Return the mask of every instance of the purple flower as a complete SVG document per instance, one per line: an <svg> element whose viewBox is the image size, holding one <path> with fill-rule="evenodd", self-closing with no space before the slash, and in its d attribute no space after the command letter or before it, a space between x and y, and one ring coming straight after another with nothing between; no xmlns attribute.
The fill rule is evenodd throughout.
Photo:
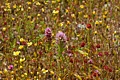
<svg viewBox="0 0 120 80"><path fill-rule="evenodd" d="M8 68L10 70L14 69L13 68L13 65L9 65Z"/></svg>
<svg viewBox="0 0 120 80"><path fill-rule="evenodd" d="M60 41L66 42L67 41L67 37L66 36L63 32L59 31L56 35L56 39L57 43Z"/></svg>
<svg viewBox="0 0 120 80"><path fill-rule="evenodd" d="M48 40L51 40L52 32L50 28L49 27L45 29L45 35Z"/></svg>
<svg viewBox="0 0 120 80"><path fill-rule="evenodd" d="M89 64L93 64L93 60L91 59L89 59L88 62Z"/></svg>

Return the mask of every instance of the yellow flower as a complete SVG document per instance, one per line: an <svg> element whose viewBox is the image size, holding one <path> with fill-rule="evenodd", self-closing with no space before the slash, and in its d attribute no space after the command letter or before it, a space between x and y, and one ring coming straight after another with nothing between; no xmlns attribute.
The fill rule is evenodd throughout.
<svg viewBox="0 0 120 80"><path fill-rule="evenodd" d="M13 22L15 19L16 18L12 18Z"/></svg>
<svg viewBox="0 0 120 80"><path fill-rule="evenodd" d="M37 46L37 43L35 43L34 46Z"/></svg>
<svg viewBox="0 0 120 80"><path fill-rule="evenodd" d="M2 74L2 71L0 71L0 74Z"/></svg>
<svg viewBox="0 0 120 80"><path fill-rule="evenodd" d="M103 18L106 18L105 14L104 16L103 14Z"/></svg>
<svg viewBox="0 0 120 80"><path fill-rule="evenodd" d="M22 67L24 66L20 66L20 69L24 68Z"/></svg>
<svg viewBox="0 0 120 80"><path fill-rule="evenodd" d="M67 24L70 24L70 21L67 21Z"/></svg>
<svg viewBox="0 0 120 80"><path fill-rule="evenodd" d="M29 11L31 8L32 7L28 7Z"/></svg>
<svg viewBox="0 0 120 80"><path fill-rule="evenodd" d="M22 45L20 45L18 49L23 49L24 46Z"/></svg>
<svg viewBox="0 0 120 80"><path fill-rule="evenodd" d="M48 72L48 70L42 69L42 71L44 74Z"/></svg>
<svg viewBox="0 0 120 80"><path fill-rule="evenodd" d="M32 16L28 16L29 20L31 17Z"/></svg>
<svg viewBox="0 0 120 80"><path fill-rule="evenodd" d="M21 11L24 11L24 8L21 8Z"/></svg>
<svg viewBox="0 0 120 80"><path fill-rule="evenodd" d="M32 2L27 2L28 5L32 4L30 3Z"/></svg>
<svg viewBox="0 0 120 80"><path fill-rule="evenodd" d="M60 2L60 0L57 0L57 2Z"/></svg>
<svg viewBox="0 0 120 80"><path fill-rule="evenodd" d="M54 74L54 72L52 71L49 72L52 74Z"/></svg>
<svg viewBox="0 0 120 80"><path fill-rule="evenodd" d="M67 14L69 12L67 8L66 11Z"/></svg>
<svg viewBox="0 0 120 80"><path fill-rule="evenodd" d="M23 73L21 76L22 77L24 77Z"/></svg>
<svg viewBox="0 0 120 80"><path fill-rule="evenodd" d="M43 13L45 11L43 7L42 10Z"/></svg>
<svg viewBox="0 0 120 80"><path fill-rule="evenodd" d="M102 21L99 21L100 24L102 24Z"/></svg>
<svg viewBox="0 0 120 80"><path fill-rule="evenodd" d="M59 80L61 80L60 76L58 79Z"/></svg>
<svg viewBox="0 0 120 80"><path fill-rule="evenodd" d="M26 39L20 38L20 42L24 42L25 40Z"/></svg>
<svg viewBox="0 0 120 80"><path fill-rule="evenodd" d="M84 15L84 18L88 18L88 15Z"/></svg>
<svg viewBox="0 0 120 80"><path fill-rule="evenodd" d="M28 42L27 45L30 46L32 45L32 42Z"/></svg>
<svg viewBox="0 0 120 80"><path fill-rule="evenodd" d="M75 18L75 14L71 14L71 17Z"/></svg>
<svg viewBox="0 0 120 80"><path fill-rule="evenodd" d="M109 29L111 27L107 25L106 28Z"/></svg>
<svg viewBox="0 0 120 80"><path fill-rule="evenodd" d="M2 31L6 31L6 28L4 27L3 26Z"/></svg>
<svg viewBox="0 0 120 80"><path fill-rule="evenodd" d="M52 1L52 4L56 3L56 1Z"/></svg>
<svg viewBox="0 0 120 80"><path fill-rule="evenodd" d="M19 5L19 9L20 8L23 6Z"/></svg>
<svg viewBox="0 0 120 80"><path fill-rule="evenodd" d="M98 25L99 23L99 21L96 21L95 24Z"/></svg>
<svg viewBox="0 0 120 80"><path fill-rule="evenodd" d="M27 73L24 73L25 76L27 76Z"/></svg>
<svg viewBox="0 0 120 80"><path fill-rule="evenodd" d="M118 31L114 31L114 34L118 33L116 32Z"/></svg>
<svg viewBox="0 0 120 80"><path fill-rule="evenodd" d="M4 72L5 73L9 72L8 71L5 67Z"/></svg>
<svg viewBox="0 0 120 80"><path fill-rule="evenodd" d="M38 18L40 15L41 14L37 14Z"/></svg>
<svg viewBox="0 0 120 80"><path fill-rule="evenodd" d="M42 5L38 2L36 2L37 7L38 5Z"/></svg>
<svg viewBox="0 0 120 80"><path fill-rule="evenodd" d="M17 52L13 52L14 57L15 56L18 56L20 53L20 51L15 51Z"/></svg>
<svg viewBox="0 0 120 80"><path fill-rule="evenodd" d="M54 14L58 14L59 12L59 10L53 10L52 14L53 13Z"/></svg>
<svg viewBox="0 0 120 80"><path fill-rule="evenodd" d="M96 12L95 11L92 12L95 16Z"/></svg>
<svg viewBox="0 0 120 80"><path fill-rule="evenodd" d="M95 31L94 33L96 36L97 32L97 31Z"/></svg>
<svg viewBox="0 0 120 80"><path fill-rule="evenodd" d="M83 9L84 7L84 5L80 5L80 8Z"/></svg>
<svg viewBox="0 0 120 80"><path fill-rule="evenodd" d="M13 8L16 8L16 4L15 5L14 3Z"/></svg>
<svg viewBox="0 0 120 80"><path fill-rule="evenodd" d="M20 58L20 62L21 62L25 61L25 58Z"/></svg>
<svg viewBox="0 0 120 80"><path fill-rule="evenodd" d="M63 26L63 22L62 21L59 25L61 28Z"/></svg>
<svg viewBox="0 0 120 80"><path fill-rule="evenodd" d="M108 13L108 11L105 11L104 14L107 15Z"/></svg>

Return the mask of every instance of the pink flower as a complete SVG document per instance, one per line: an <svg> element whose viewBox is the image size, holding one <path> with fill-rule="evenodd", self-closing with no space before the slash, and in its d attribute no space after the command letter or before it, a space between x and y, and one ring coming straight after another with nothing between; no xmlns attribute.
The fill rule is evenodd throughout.
<svg viewBox="0 0 120 80"><path fill-rule="evenodd" d="M67 41L67 37L66 36L63 32L59 31L56 35L56 40L58 44L60 40L61 41L66 42Z"/></svg>
<svg viewBox="0 0 120 80"><path fill-rule="evenodd" d="M46 38L50 39L51 41L52 32L50 28L49 27L45 29L45 34Z"/></svg>
<svg viewBox="0 0 120 80"><path fill-rule="evenodd" d="M13 68L13 65L9 65L8 68L10 70L14 69Z"/></svg>

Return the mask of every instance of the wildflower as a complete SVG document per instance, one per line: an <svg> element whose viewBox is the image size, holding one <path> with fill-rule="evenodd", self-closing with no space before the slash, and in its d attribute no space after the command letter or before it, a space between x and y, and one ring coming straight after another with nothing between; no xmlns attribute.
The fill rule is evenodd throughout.
<svg viewBox="0 0 120 80"><path fill-rule="evenodd" d="M20 66L20 69L24 68L22 67L24 66Z"/></svg>
<svg viewBox="0 0 120 80"><path fill-rule="evenodd" d="M9 72L8 71L5 67L4 72L5 73Z"/></svg>
<svg viewBox="0 0 120 80"><path fill-rule="evenodd" d="M92 76L96 77L99 76L100 76L100 72L97 70L95 70L92 74Z"/></svg>
<svg viewBox="0 0 120 80"><path fill-rule="evenodd" d="M19 50L23 49L24 46L22 45L20 45L18 49L21 49Z"/></svg>
<svg viewBox="0 0 120 80"><path fill-rule="evenodd" d="M25 76L27 76L27 73L24 73Z"/></svg>
<svg viewBox="0 0 120 80"><path fill-rule="evenodd" d="M66 11L67 14L69 12L67 8Z"/></svg>
<svg viewBox="0 0 120 80"><path fill-rule="evenodd" d="M28 5L32 4L30 3L32 2L27 2Z"/></svg>
<svg viewBox="0 0 120 80"><path fill-rule="evenodd" d="M89 64L93 64L93 60L91 59L89 59L88 62Z"/></svg>
<svg viewBox="0 0 120 80"><path fill-rule="evenodd" d="M106 30L109 30L110 28L111 27L107 25L106 28Z"/></svg>
<svg viewBox="0 0 120 80"><path fill-rule="evenodd" d="M99 23L99 21L96 21L95 24L98 25Z"/></svg>
<svg viewBox="0 0 120 80"><path fill-rule="evenodd" d="M94 16L96 13L95 11L92 12Z"/></svg>
<svg viewBox="0 0 120 80"><path fill-rule="evenodd" d="M71 14L71 17L75 18L75 14Z"/></svg>
<svg viewBox="0 0 120 80"><path fill-rule="evenodd" d="M59 12L59 10L53 10L52 14L53 13L54 14L58 14Z"/></svg>
<svg viewBox="0 0 120 80"><path fill-rule="evenodd" d="M42 5L38 2L36 2L37 7L38 5Z"/></svg>
<svg viewBox="0 0 120 80"><path fill-rule="evenodd" d="M87 24L87 28L90 29L92 27L91 24Z"/></svg>
<svg viewBox="0 0 120 80"><path fill-rule="evenodd" d="M21 11L24 11L24 8L21 8Z"/></svg>
<svg viewBox="0 0 120 80"><path fill-rule="evenodd" d="M63 22L62 21L59 25L61 28L63 26Z"/></svg>
<svg viewBox="0 0 120 80"><path fill-rule="evenodd" d="M14 10L16 8L16 4L14 4L13 6Z"/></svg>
<svg viewBox="0 0 120 80"><path fill-rule="evenodd" d="M51 38L52 36L52 32L50 28L49 27L45 29L45 35L48 40L49 40L53 39Z"/></svg>
<svg viewBox="0 0 120 80"><path fill-rule="evenodd" d="M20 58L20 62L21 62L25 61L25 58Z"/></svg>
<svg viewBox="0 0 120 80"><path fill-rule="evenodd" d="M70 24L70 21L67 21L67 24Z"/></svg>
<svg viewBox="0 0 120 80"><path fill-rule="evenodd" d="M83 24L78 24L77 27L83 29L85 29L87 27Z"/></svg>
<svg viewBox="0 0 120 80"><path fill-rule="evenodd" d="M110 54L106 51L106 52L103 53L106 55L106 56Z"/></svg>
<svg viewBox="0 0 120 80"><path fill-rule="evenodd" d="M43 7L42 10L43 13L45 11Z"/></svg>
<svg viewBox="0 0 120 80"><path fill-rule="evenodd" d="M29 11L31 8L32 7L28 7Z"/></svg>
<svg viewBox="0 0 120 80"><path fill-rule="evenodd" d="M48 72L48 70L42 69L42 71L44 74Z"/></svg>
<svg viewBox="0 0 120 80"><path fill-rule="evenodd" d="M82 47L86 46L85 45L85 42L83 42L79 45Z"/></svg>
<svg viewBox="0 0 120 80"><path fill-rule="evenodd" d="M97 33L97 31L94 31L95 36Z"/></svg>
<svg viewBox="0 0 120 80"><path fill-rule="evenodd" d="M20 53L20 51L17 51L13 52L14 57L15 56L18 56Z"/></svg>
<svg viewBox="0 0 120 80"><path fill-rule="evenodd" d="M60 76L58 79L59 80L61 80Z"/></svg>
<svg viewBox="0 0 120 80"><path fill-rule="evenodd" d="M52 71L49 72L52 74L54 74L54 72Z"/></svg>
<svg viewBox="0 0 120 80"><path fill-rule="evenodd" d="M6 28L4 27L3 26L2 31L6 31Z"/></svg>
<svg viewBox="0 0 120 80"><path fill-rule="evenodd" d="M20 42L24 42L25 40L26 39L20 38Z"/></svg>
<svg viewBox="0 0 120 80"><path fill-rule="evenodd" d="M100 48L100 44L98 44L97 43L96 48Z"/></svg>
<svg viewBox="0 0 120 80"><path fill-rule="evenodd" d="M80 8L83 9L84 7L84 5L80 5Z"/></svg>
<svg viewBox="0 0 120 80"><path fill-rule="evenodd" d="M37 14L38 18L40 15L41 14Z"/></svg>
<svg viewBox="0 0 120 80"><path fill-rule="evenodd" d="M67 38L65 34L61 31L59 31L56 35L56 39L57 43L60 41L66 42L67 40Z"/></svg>
<svg viewBox="0 0 120 80"><path fill-rule="evenodd" d="M32 42L28 42L27 45L30 46L32 45Z"/></svg>
<svg viewBox="0 0 120 80"><path fill-rule="evenodd" d="M10 70L14 69L13 68L13 65L9 65L8 68Z"/></svg>
<svg viewBox="0 0 120 80"><path fill-rule="evenodd" d="M82 17L87 18L88 18L88 15L85 15Z"/></svg>
<svg viewBox="0 0 120 80"><path fill-rule="evenodd" d="M100 56L103 56L103 54L104 53L100 52L99 51L98 56L102 57Z"/></svg>

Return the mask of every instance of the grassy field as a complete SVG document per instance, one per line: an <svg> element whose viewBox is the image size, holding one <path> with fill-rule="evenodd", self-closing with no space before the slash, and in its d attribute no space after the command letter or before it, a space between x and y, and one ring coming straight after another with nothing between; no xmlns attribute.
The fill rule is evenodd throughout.
<svg viewBox="0 0 120 80"><path fill-rule="evenodd" d="M53 0L0 0L0 80L120 80L120 0Z"/></svg>

